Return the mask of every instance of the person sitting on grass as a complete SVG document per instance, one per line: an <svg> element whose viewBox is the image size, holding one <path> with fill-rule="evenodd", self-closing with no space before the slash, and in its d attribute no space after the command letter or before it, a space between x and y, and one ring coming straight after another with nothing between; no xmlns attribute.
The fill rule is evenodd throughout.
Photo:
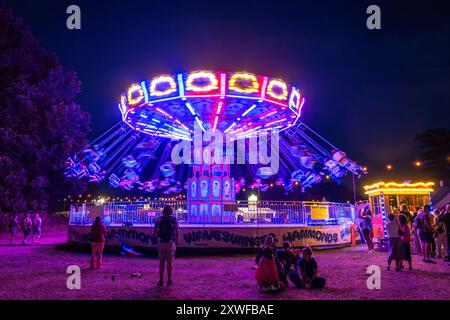
<svg viewBox="0 0 450 320"><path fill-rule="evenodd" d="M266 245L262 251L262 256L260 257L258 265L255 274L255 278L259 286L259 289L264 292L273 292L282 289L285 285L280 281L273 250Z"/></svg>
<svg viewBox="0 0 450 320"><path fill-rule="evenodd" d="M284 272L284 268L278 257L276 248L275 247L275 240L273 236L269 235L265 238L263 247L260 248L257 253L255 260L256 264L259 265L259 263L262 257L263 257L263 253L266 248L269 248L272 252L272 254L274 258L280 280L283 284L288 285L287 276Z"/></svg>
<svg viewBox="0 0 450 320"><path fill-rule="evenodd" d="M302 249L302 257L298 261L297 268L297 272L293 272L289 273L289 279L294 283L297 288L318 289L325 287L326 280L321 277L317 277L318 270L318 266L316 260L312 257L313 253L311 247L306 247Z"/></svg>
<svg viewBox="0 0 450 320"><path fill-rule="evenodd" d="M283 249L278 252L277 255L281 263L283 264L284 268L283 270L285 274L289 274L291 271L291 267L292 265L296 271L297 267L297 262L299 258L299 257L295 249L290 246L289 242L284 242L283 245Z"/></svg>

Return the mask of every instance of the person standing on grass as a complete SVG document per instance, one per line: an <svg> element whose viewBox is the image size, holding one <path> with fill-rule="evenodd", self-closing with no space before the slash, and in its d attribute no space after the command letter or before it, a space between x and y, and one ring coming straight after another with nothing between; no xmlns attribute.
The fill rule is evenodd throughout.
<svg viewBox="0 0 450 320"><path fill-rule="evenodd" d="M433 230L431 222L431 217L430 213L431 207L428 205L424 205L422 215L419 214L416 220L417 225L418 223L419 231L419 236L421 243L421 250L424 262L429 263L436 263L430 259L431 253L432 242L434 241L433 236Z"/></svg>
<svg viewBox="0 0 450 320"><path fill-rule="evenodd" d="M297 272L291 272L289 275L289 279L294 283L297 288L315 289L319 289L324 287L326 282L325 278L317 277L318 270L318 266L316 260L312 257L313 253L311 247L305 247L302 251L302 257L298 261Z"/></svg>
<svg viewBox="0 0 450 320"><path fill-rule="evenodd" d="M38 242L41 236L41 232L42 220L39 215L40 214L36 213L33 222L33 224L32 229L33 227L32 242L34 244L38 244Z"/></svg>
<svg viewBox="0 0 450 320"><path fill-rule="evenodd" d="M363 211L365 212L360 213L360 217L362 220L362 229L365 241L366 241L368 248L368 252L372 252L370 251L374 250L373 237L373 235L372 214L371 209L367 208Z"/></svg>
<svg viewBox="0 0 450 320"><path fill-rule="evenodd" d="M23 245L25 245L27 240L31 233L32 227L32 222L30 216L31 215L27 213L24 218L22 227L24 238L22 242Z"/></svg>
<svg viewBox="0 0 450 320"><path fill-rule="evenodd" d="M409 270L412 270L411 245L410 247L411 235L409 225L408 226L409 221L408 217L402 214L399 217L400 229L402 232L401 238L402 252L403 254L399 264L399 268L403 269L403 265L402 264L405 259L408 262L409 266Z"/></svg>
<svg viewBox="0 0 450 320"><path fill-rule="evenodd" d="M95 267L95 261L97 265L97 269L102 269L102 259L106 237L107 230L100 216L97 216L94 221L91 227L91 251L90 268L92 271Z"/></svg>
<svg viewBox="0 0 450 320"><path fill-rule="evenodd" d="M419 230L418 230L416 222L415 222L418 215L418 212L415 212L412 218L413 224L412 222L411 233L413 250L414 254L419 255L421 255L421 245L419 237Z"/></svg>
<svg viewBox="0 0 450 320"><path fill-rule="evenodd" d="M162 215L155 221L154 231L157 241L157 245L159 257L159 274L160 278L157 285L162 288L163 284L163 278L165 269L165 265L167 262L167 273L168 277L167 284L168 288L172 283L172 271L175 253L179 235L179 227L177 219L173 215L173 207L167 204L163 209Z"/></svg>
<svg viewBox="0 0 450 320"><path fill-rule="evenodd" d="M10 218L8 226L8 230L10 235L10 245L12 245L13 241L14 238L19 228L19 219L17 214L13 214L15 215L11 215Z"/></svg>
<svg viewBox="0 0 450 320"><path fill-rule="evenodd" d="M400 207L400 211L399 213L400 215L404 215L407 219L408 223L412 223L413 219L413 217L409 210L408 211L408 206L406 204L402 204Z"/></svg>
<svg viewBox="0 0 450 320"><path fill-rule="evenodd" d="M443 222L447 240L447 252L443 253L445 254L445 262L450 262L450 203L446 204L446 208L445 212L440 215L438 219Z"/></svg>
<svg viewBox="0 0 450 320"><path fill-rule="evenodd" d="M447 241L447 239L443 221L439 218L446 212L438 210L434 210L434 224L435 230L436 250L436 254L438 258L445 258L448 252Z"/></svg>
<svg viewBox="0 0 450 320"><path fill-rule="evenodd" d="M389 222L386 224L386 228L388 240L389 253L388 258L387 270L389 272L392 261L395 260L395 271L400 271L400 260L402 257L402 248L400 234L400 226L396 219L394 214L390 213L388 217Z"/></svg>

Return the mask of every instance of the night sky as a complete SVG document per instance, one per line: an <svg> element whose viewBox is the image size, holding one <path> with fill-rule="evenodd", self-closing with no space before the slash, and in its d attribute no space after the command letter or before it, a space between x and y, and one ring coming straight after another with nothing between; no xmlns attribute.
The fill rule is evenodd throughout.
<svg viewBox="0 0 450 320"><path fill-rule="evenodd" d="M423 1L417 5L410 1L199 1L136 1L48 1L0 0L1 7L9 7L29 27L44 48L56 53L65 68L75 70L83 83L78 101L82 108L92 114L92 139L121 120L117 105L120 92L133 82L162 74L202 69L240 71L279 77L299 87L306 99L302 120L347 153L353 159L369 168L370 174L363 179L362 183L387 178L395 179L418 178L423 174L411 164L416 159L413 136L430 128L449 128L450 86L450 11L443 7L445 2ZM69 31L66 27L66 7L71 4L80 5L82 13L82 30ZM366 27L366 9L371 3L381 6L382 30L369 31ZM394 171L388 173L384 167L388 163L394 164Z"/></svg>

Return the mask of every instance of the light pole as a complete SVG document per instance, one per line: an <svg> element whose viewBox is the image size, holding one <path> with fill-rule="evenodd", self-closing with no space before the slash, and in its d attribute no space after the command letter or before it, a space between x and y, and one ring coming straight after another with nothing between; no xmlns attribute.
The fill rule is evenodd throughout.
<svg viewBox="0 0 450 320"><path fill-rule="evenodd" d="M354 205L356 205L356 195L355 180L355 175L356 174L352 173L352 179L353 187L353 191Z"/></svg>

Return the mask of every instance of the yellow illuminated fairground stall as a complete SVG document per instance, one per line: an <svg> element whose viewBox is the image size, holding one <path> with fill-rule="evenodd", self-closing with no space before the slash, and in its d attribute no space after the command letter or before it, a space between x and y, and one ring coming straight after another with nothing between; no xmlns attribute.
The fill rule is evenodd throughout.
<svg viewBox="0 0 450 320"><path fill-rule="evenodd" d="M376 238L386 238L386 228L385 228L387 216L390 213L398 214L400 210L401 205L406 204L410 212L415 212L417 207L421 207L426 204L431 204L431 193L433 189L434 182L419 182L415 183L407 182L402 183L388 182L389 183L380 182L370 185L364 186L365 194L369 196L370 207L373 213L373 231Z"/></svg>

